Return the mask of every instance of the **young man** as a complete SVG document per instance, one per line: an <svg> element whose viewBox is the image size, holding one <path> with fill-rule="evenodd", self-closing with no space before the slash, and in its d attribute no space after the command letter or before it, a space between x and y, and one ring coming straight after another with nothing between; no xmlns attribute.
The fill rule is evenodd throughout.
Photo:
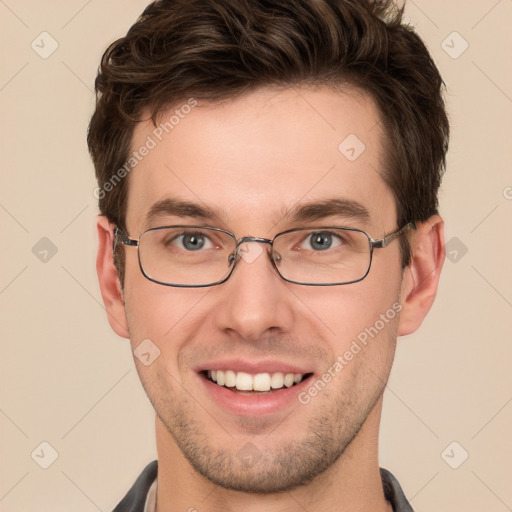
<svg viewBox="0 0 512 512"><path fill-rule="evenodd" d="M437 212L437 192L444 167L449 127L442 97L442 80L423 43L410 28L401 24L401 12L385 1L355 0L168 0L151 3L126 36L113 43L103 57L96 84L98 100L87 137L98 180L99 207L97 268L102 295L113 331L130 341L140 379L155 409L158 460L148 466L115 511L392 511L412 511L395 477L378 467L378 434L383 392L392 366L397 337L416 331L433 303L444 258L443 223Z"/></svg>

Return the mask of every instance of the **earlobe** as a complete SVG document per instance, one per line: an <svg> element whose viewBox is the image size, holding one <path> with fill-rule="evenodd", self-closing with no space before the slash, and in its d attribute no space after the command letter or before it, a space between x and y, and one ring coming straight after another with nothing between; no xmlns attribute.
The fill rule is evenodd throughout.
<svg viewBox="0 0 512 512"><path fill-rule="evenodd" d="M398 332L399 336L410 334L416 331L420 326L434 302L437 291L439 280L445 257L444 238L444 222L438 215L434 215L425 222L417 224L417 229L411 238L412 258L410 265L404 271L401 296L402 308Z"/></svg>
<svg viewBox="0 0 512 512"><path fill-rule="evenodd" d="M97 222L98 244L98 250L96 262L96 266L100 289L110 325L113 330L120 336L125 338L129 338L129 334L126 319L123 294L117 270L115 268L112 255L113 249L113 227L104 216L100 216Z"/></svg>

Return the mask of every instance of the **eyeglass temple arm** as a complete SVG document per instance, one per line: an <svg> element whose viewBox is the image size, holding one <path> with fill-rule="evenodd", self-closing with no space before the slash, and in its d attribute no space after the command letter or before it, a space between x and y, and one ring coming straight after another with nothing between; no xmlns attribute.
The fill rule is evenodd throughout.
<svg viewBox="0 0 512 512"><path fill-rule="evenodd" d="M416 229L416 225L414 222L410 222L403 227L381 239L371 240L373 248L383 248L387 247L392 240L399 236L404 232L412 229Z"/></svg>
<svg viewBox="0 0 512 512"><path fill-rule="evenodd" d="M127 233L123 232L116 226L115 226L113 231L114 235L113 246L113 255L120 244L131 246L138 246L138 240L130 239Z"/></svg>

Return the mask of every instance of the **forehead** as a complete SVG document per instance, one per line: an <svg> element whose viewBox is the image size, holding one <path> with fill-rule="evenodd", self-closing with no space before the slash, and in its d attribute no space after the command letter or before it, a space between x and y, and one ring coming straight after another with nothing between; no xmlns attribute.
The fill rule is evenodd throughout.
<svg viewBox="0 0 512 512"><path fill-rule="evenodd" d="M138 153L137 162L129 176L127 228L134 233L142 231L148 213L155 204L170 198L200 205L215 212L224 225L234 231L261 230L267 234L272 227L288 228L289 213L302 204L341 199L360 204L370 212L368 223L376 228L394 222L395 207L391 192L383 181L384 164L382 143L383 135L376 106L368 96L354 89L339 93L328 89L294 88L277 90L268 88L216 103L188 100L159 115L156 128L151 122L140 123L134 131L132 150Z"/></svg>

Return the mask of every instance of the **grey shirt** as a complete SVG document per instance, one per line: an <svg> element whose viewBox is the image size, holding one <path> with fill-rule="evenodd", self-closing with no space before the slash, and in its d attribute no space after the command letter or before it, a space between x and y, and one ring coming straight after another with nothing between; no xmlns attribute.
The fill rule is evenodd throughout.
<svg viewBox="0 0 512 512"><path fill-rule="evenodd" d="M158 467L158 462L155 460L148 465L143 471L127 494L112 512L155 512L156 482ZM406 498L397 479L390 472L385 469L381 468L380 472L386 499L390 502L393 508L394 512L414 512Z"/></svg>

